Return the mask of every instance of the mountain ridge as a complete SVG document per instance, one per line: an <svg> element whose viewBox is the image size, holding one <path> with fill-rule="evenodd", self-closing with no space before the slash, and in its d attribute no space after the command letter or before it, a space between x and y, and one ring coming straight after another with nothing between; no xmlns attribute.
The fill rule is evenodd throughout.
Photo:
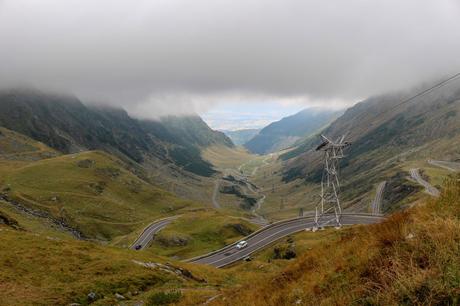
<svg viewBox="0 0 460 306"><path fill-rule="evenodd" d="M346 156L341 162L341 170L343 197L342 202L350 201L355 205L363 196L373 190L373 186L386 179L408 176L407 170L403 166L411 161L421 161L433 158L444 160L457 160L460 156L456 149L460 141L460 85L452 85L418 98L411 103L399 105L400 101L420 91L420 89L371 97L350 108L341 116L320 132L330 138L335 139L345 134L347 140L353 144L344 151ZM311 137L294 149L282 155L279 159L284 160L283 179L286 183L300 178L307 182L320 183L323 169L321 153L313 150L320 142L319 132L315 137Z"/></svg>
<svg viewBox="0 0 460 306"><path fill-rule="evenodd" d="M30 90L13 90L0 91L0 125L44 143L55 149L64 153L70 153L88 150L100 149L123 158L127 158L141 164L150 158L158 159L166 163L173 163L192 173L204 176L210 176L215 172L210 164L201 158L200 148L215 144L232 147L233 143L223 133L211 130L202 119L197 116L176 117L172 116L166 117L159 120L141 120L130 117L128 113L122 109L103 106L86 105L75 97L43 93L38 91Z"/></svg>
<svg viewBox="0 0 460 306"><path fill-rule="evenodd" d="M226 134L233 142L236 145L243 145L249 141L257 135L260 131L260 129L242 129L238 130L231 130L233 131L227 130L223 130L222 132Z"/></svg>
<svg viewBox="0 0 460 306"><path fill-rule="evenodd" d="M285 117L278 121L272 123L260 130L258 134L246 143L243 145L249 150L254 153L261 154L266 154L285 149L293 145L298 141L319 129L331 121L342 112L315 108L307 108L295 114Z"/></svg>

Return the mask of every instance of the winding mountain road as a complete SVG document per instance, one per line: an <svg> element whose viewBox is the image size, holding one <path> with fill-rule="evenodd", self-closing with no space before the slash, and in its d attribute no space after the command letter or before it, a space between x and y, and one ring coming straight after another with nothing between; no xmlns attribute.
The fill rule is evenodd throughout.
<svg viewBox="0 0 460 306"><path fill-rule="evenodd" d="M381 205L383 194L384 189L386 184L386 181L382 181L377 187L376 194L374 199L371 204L371 209L373 214L380 214L381 212Z"/></svg>
<svg viewBox="0 0 460 306"><path fill-rule="evenodd" d="M314 216L307 216L299 218L282 221L265 227L244 238L248 243L247 247L243 249L236 249L236 242L221 249L211 253L188 260L190 262L209 265L220 268L231 264L237 261L241 260L257 251L286 236L315 226ZM343 214L340 221L343 225L366 224L378 223L384 217L368 214L361 214L355 213L353 214ZM325 224L335 224L326 219ZM330 218L334 218L332 215Z"/></svg>
<svg viewBox="0 0 460 306"><path fill-rule="evenodd" d="M434 187L428 182L424 180L421 176L419 172L419 169L413 168L415 169L410 169L410 174L411 176L414 180L425 188L425 192L431 195L431 196L438 197L440 193L439 190Z"/></svg>
<svg viewBox="0 0 460 306"><path fill-rule="evenodd" d="M453 172L457 172L460 171L460 163L458 162L443 161L437 160L431 160L431 159L427 161L429 164L443 168Z"/></svg>
<svg viewBox="0 0 460 306"><path fill-rule="evenodd" d="M264 226L270 223L263 216L259 215L257 211L260 209L265 200L266 196L265 194L261 193L259 188L253 184L248 180L248 176L241 173L241 169L246 163L241 164L237 170L230 168L222 170L222 177L216 178L215 185L213 190L212 199L212 203L214 208L218 209L222 208L218 200L219 190L222 178L228 175L231 175L238 179L241 182L245 183L248 191L256 195L260 196L251 212L254 217L246 220L252 223L257 225ZM268 165L267 159L272 158L273 153L269 155L263 159L263 165ZM254 176L256 172L260 166L257 166L252 172L251 176Z"/></svg>
<svg viewBox="0 0 460 306"><path fill-rule="evenodd" d="M146 227L141 234L132 245L130 249L136 249L136 247L140 245L140 249L139 247L138 250L142 250L143 249L149 244L151 240L153 240L155 234L162 230L164 228L174 220L178 218L180 216L174 216L172 217L166 218L159 220L155 221Z"/></svg>
<svg viewBox="0 0 460 306"><path fill-rule="evenodd" d="M214 207L214 208L219 209L221 208L220 204L217 199L217 197L219 192L220 182L220 178L217 178L215 182L215 186L213 192L212 199L212 203Z"/></svg>
<svg viewBox="0 0 460 306"><path fill-rule="evenodd" d="M226 266L243 259L248 256L282 238L297 232L315 227L314 215L307 216L281 221L265 226L243 239L248 242L248 246L242 249L236 249L236 242L216 251L197 257L187 260L189 262L210 265L218 268ZM155 234L172 222L177 216L156 221L148 226L134 243L131 248L135 249L139 245L142 250L148 245L153 238ZM383 219L382 215L355 213L343 213L340 220L343 225L368 224L377 223ZM381 182L377 189L377 193L372 206L374 212L380 212L380 204L383 192L385 186L385 182ZM256 213L265 198L264 194L254 209L253 214L258 218L261 225L265 224L266 220ZM220 179L216 183L213 195L213 203L216 208L221 207L216 200ZM325 219L320 226L325 227L336 222L329 222L335 217L327 215ZM260 193L253 189L250 183L246 179L246 183L250 192Z"/></svg>

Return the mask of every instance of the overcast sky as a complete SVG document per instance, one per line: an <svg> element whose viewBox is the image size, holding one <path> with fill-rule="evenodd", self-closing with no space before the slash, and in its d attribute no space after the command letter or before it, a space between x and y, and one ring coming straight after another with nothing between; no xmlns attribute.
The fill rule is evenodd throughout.
<svg viewBox="0 0 460 306"><path fill-rule="evenodd" d="M85 100L122 106L133 114L145 117L156 117L163 114L213 111L222 106L269 103L296 107L314 105L340 107L371 95L407 87L460 71L460 1L456 0L327 0L310 1L306 0L182 0L134 0L0 0L0 86L30 86L72 93Z"/></svg>

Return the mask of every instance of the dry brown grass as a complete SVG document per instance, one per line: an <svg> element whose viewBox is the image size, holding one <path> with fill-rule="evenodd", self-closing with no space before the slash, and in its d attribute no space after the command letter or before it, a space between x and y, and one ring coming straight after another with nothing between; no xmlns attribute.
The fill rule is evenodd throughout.
<svg viewBox="0 0 460 306"><path fill-rule="evenodd" d="M224 297L215 300L211 305L442 305L455 305L459 303L460 287L460 186L459 180L451 179L445 183L445 190L438 200L428 200L425 204L391 216L383 223L370 226L359 226L342 232L338 241L326 242L300 257L282 271L261 282L245 284L238 288L225 292Z"/></svg>

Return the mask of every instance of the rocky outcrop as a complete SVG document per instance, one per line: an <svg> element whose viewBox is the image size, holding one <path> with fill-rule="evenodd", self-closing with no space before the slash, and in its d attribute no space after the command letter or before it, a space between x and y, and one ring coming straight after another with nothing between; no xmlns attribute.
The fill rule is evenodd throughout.
<svg viewBox="0 0 460 306"><path fill-rule="evenodd" d="M4 224L14 229L18 230L22 230L22 228L16 220L10 217L5 213L1 211L0 212L0 224Z"/></svg>
<svg viewBox="0 0 460 306"><path fill-rule="evenodd" d="M177 234L164 235L160 233L156 238L155 236L155 241L165 247L186 246L189 242L191 238L188 237L183 235Z"/></svg>
<svg viewBox="0 0 460 306"><path fill-rule="evenodd" d="M132 260L132 262L138 265L140 265L147 268L154 269L174 274L187 279L196 281L201 283L205 283L207 281L204 279L196 276L190 271L184 268L175 266L169 263L164 264L160 263L148 262L144 262L136 260Z"/></svg>

